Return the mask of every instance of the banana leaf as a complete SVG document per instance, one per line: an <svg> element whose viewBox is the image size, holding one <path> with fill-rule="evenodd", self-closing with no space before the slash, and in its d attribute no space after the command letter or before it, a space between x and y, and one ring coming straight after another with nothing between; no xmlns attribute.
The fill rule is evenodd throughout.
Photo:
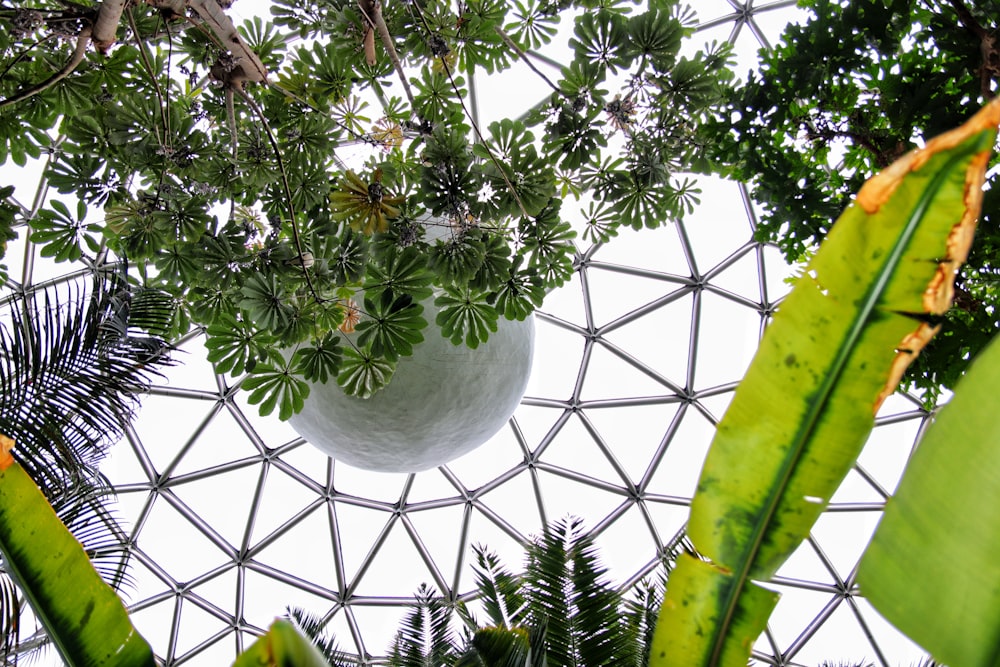
<svg viewBox="0 0 1000 667"><path fill-rule="evenodd" d="M950 305L955 269L966 257L980 209L985 171L995 141L1000 102L994 101L961 127L931 140L869 180L833 227L824 243L776 314L713 439L692 503L688 532L700 557L684 556L670 576L651 651L651 665L744 667L778 596L755 582L768 580L805 537L853 463L874 424L874 415L883 400L894 391L904 370L937 329L936 322Z"/></svg>
<svg viewBox="0 0 1000 667"><path fill-rule="evenodd" d="M886 619L932 654L937 662L955 667L1000 666L1000 499L1000 394L1000 338L996 338L978 357L958 385L950 403L943 408L919 444L859 565L858 581L862 592Z"/></svg>
<svg viewBox="0 0 1000 667"><path fill-rule="evenodd" d="M260 637L237 658L232 667L330 667L330 663L326 660L315 646L290 621L278 619L274 621L266 633Z"/></svg>
<svg viewBox="0 0 1000 667"><path fill-rule="evenodd" d="M67 665L86 666L153 667L155 663L151 647L134 628L122 603L112 588L101 579L81 545L62 523L38 487L11 455L14 442L9 438L0 434L0 548L5 566L18 584Z"/></svg>

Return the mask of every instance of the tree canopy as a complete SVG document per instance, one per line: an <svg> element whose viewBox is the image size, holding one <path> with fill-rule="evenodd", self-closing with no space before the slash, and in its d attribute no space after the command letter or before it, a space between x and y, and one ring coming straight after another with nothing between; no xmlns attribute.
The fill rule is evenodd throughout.
<svg viewBox="0 0 1000 667"><path fill-rule="evenodd" d="M655 0L638 6L622 0L485 0L370 3L353 0L281 0L272 4L270 22L257 17L235 26L226 2L207 0L66 2L59 0L13 0L0 4L0 162L8 167L42 159L45 172L36 192L17 183L0 191L0 242L22 233L58 261L99 259L108 251L136 265L140 282L175 299L174 337L203 326L216 369L249 379L250 400L287 418L309 393L305 380L338 381L349 393L368 396L389 381L395 364L429 333L421 301L435 294L442 304L441 334L473 346L483 342L500 317L524 319L539 305L546 291L570 279L578 252L574 239L603 242L623 228L655 227L686 213L697 193L684 172L704 158L699 125L722 95L728 52L721 45L680 52L693 29L694 13L674 0ZM527 110L481 127L475 112L476 77L515 69L550 90ZM536 52L561 39L565 54L559 67Z"/></svg>
<svg viewBox="0 0 1000 667"><path fill-rule="evenodd" d="M1000 71L1000 3L956 0L802 0L813 16L803 24L789 26L775 49L761 52L761 69L736 88L708 134L715 168L751 184L752 196L763 208L758 231L759 239L775 242L791 262L808 257L861 184L900 155L948 128L958 126L996 93ZM907 384L924 390L929 404L935 401L941 386L951 387L998 328L1000 224L1000 195L995 172L990 173L976 240L968 260L957 277L954 307L944 316L943 329L908 370Z"/></svg>

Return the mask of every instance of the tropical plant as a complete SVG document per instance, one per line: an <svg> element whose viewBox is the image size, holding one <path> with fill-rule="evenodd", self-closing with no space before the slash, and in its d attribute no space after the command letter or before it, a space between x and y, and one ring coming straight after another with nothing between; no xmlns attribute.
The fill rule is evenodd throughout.
<svg viewBox="0 0 1000 667"><path fill-rule="evenodd" d="M994 511L1000 496L1000 428L997 418L997 388L1000 384L1000 338L996 338L972 363L967 374L959 383L953 398L938 414L932 426L925 433L859 565L858 584L863 594L881 614L944 664L954 667L996 665L1000 627L1000 567L995 560L1000 525Z"/></svg>
<svg viewBox="0 0 1000 667"><path fill-rule="evenodd" d="M830 230L830 225L865 180L906 152L949 128L956 127L966 118L969 101L989 99L996 92L1000 73L1000 43L998 39L1000 5L994 0L802 0L797 4L811 13L802 24L788 26L777 46L760 52L760 68L734 89L709 130L712 167L751 186L752 197L761 205L757 238L778 244L788 261L804 263ZM928 407L935 403L942 387L952 388L971 360L992 337L998 325L997 310L1000 305L996 257L1000 241L1000 193L994 172L990 174L975 245L956 279L954 306L943 315L947 325L906 372L904 387L923 390Z"/></svg>
<svg viewBox="0 0 1000 667"><path fill-rule="evenodd" d="M610 583L591 534L584 531L580 519L571 518L552 523L526 546L524 571L517 575L501 563L500 558L482 545L474 547L476 587L475 598L481 607L483 616L478 618L466 601L452 603L434 595L431 589L423 586L416 594L416 603L400 624L387 661L394 667L452 666L457 667L540 667L550 665L605 665L638 666L647 665L648 651L668 572L677 551L688 546L682 539L653 581L643 580L625 593ZM293 607L288 614L334 665L355 665L357 660L337 650L334 641L323 633L321 620ZM456 618L461 627L455 631Z"/></svg>
<svg viewBox="0 0 1000 667"><path fill-rule="evenodd" d="M10 453L15 444L11 438L0 434L0 547L6 572L14 578L64 660L71 665L155 665L151 648L132 626L126 610L115 592L97 573L84 549L62 523L37 485Z"/></svg>
<svg viewBox="0 0 1000 667"><path fill-rule="evenodd" d="M97 468L109 445L119 437L136 412L137 396L161 367L170 363L169 345L155 334L164 332L171 315L170 298L129 285L123 265L113 263L93 272L90 280L69 280L65 285L25 290L25 294L8 300L5 322L0 323L0 434L19 437L13 456L51 503L59 520L79 539L101 575L115 590L128 583L128 573L120 554L109 546L118 543L119 525L107 503L112 491ZM34 610L35 598L25 588L20 566L0 545L4 555L0 577L0 633L6 657L30 653L47 644L50 638L45 632L21 640L22 617L19 591L24 591Z"/></svg>
<svg viewBox="0 0 1000 667"><path fill-rule="evenodd" d="M88 287L80 279L10 298L5 311L10 321L0 328L0 433L18 434L17 458L50 499L107 487L97 467L108 446L120 438L138 406L138 396L162 366L171 364L170 347L162 337L168 328L173 309L170 297L163 293L129 285L124 265L115 262L93 272Z"/></svg>
<svg viewBox="0 0 1000 667"><path fill-rule="evenodd" d="M14 440L0 434L0 549L6 569L14 575L22 591L67 665L71 667L153 667L157 664L150 645L135 629L121 600L95 569L88 554L59 518L43 493L12 455ZM250 665L256 667L327 667L327 663L312 644L292 624L279 620L234 662L235 667Z"/></svg>
<svg viewBox="0 0 1000 667"><path fill-rule="evenodd" d="M907 366L936 332L953 296L952 281L972 242L983 197L983 185L1000 123L1000 99L995 99L962 126L932 139L921 149L908 153L867 182L834 226L774 318L747 373L717 429L692 502L688 532L699 555L682 554L671 577L653 645L652 665L746 665L753 643L762 631L779 595L756 582L767 581L805 537L850 468L871 429L880 404L897 386ZM1000 574L994 566L982 611L993 610L975 632L963 635L985 659L955 664L995 664L997 620L996 582ZM984 538L978 524L956 550L970 549L991 560L995 543ZM942 627L934 606L914 612L930 625ZM950 496L961 476L940 479L940 493ZM997 494L995 474L974 487ZM996 450L988 435L979 445ZM951 533L946 525L930 539ZM925 549L939 549L935 542L922 542ZM938 467L918 479L945 472ZM909 530L925 536L923 525ZM995 407L979 417L995 416Z"/></svg>
<svg viewBox="0 0 1000 667"><path fill-rule="evenodd" d="M578 229L590 240L605 241L623 228L657 227L686 213L696 199L694 184L680 175L701 159L700 123L728 80L727 49L716 45L679 55L693 28L693 13L675 0L651 0L638 6L625 0L358 3L354 0L282 0L272 5L273 23L256 18L236 28L218 0L103 1L87 7L51 0L14 1L0 9L0 163L20 165L45 156L44 183L59 193L25 207L8 187L0 191L0 241L21 232L59 262L93 255L105 247L133 262L144 285L171 294L177 305L171 336L204 326L211 361L234 377L249 373L250 401L285 418L302 406L311 380L331 379L358 395L370 395L390 380L394 366L428 335L421 301L434 296L442 308L433 326L454 342L476 347L496 329L498 318L525 319L548 291L573 276ZM508 71L516 65L529 68L549 93L525 115L481 126L470 102L474 76ZM569 43L569 61L550 75L535 50L558 38ZM341 336L357 319L358 337Z"/></svg>

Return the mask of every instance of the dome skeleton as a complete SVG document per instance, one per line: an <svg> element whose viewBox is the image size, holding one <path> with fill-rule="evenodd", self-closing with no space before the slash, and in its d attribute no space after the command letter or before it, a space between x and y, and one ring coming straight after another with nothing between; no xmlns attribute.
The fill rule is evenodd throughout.
<svg viewBox="0 0 1000 667"><path fill-rule="evenodd" d="M676 275L662 265L631 266L602 258L614 247L596 245L580 251L576 263L581 312L570 315L556 303L552 313L539 312L546 328L578 337L584 349L570 396L539 393L524 400L527 413L556 410L560 415L538 439L525 433L530 417L516 415L502 446L517 448L524 459L490 480L477 485L471 462L401 479L398 495L365 497L339 488L346 483L343 467L331 462L325 474L303 471L295 457L314 462L298 441L260 432L266 428L245 404L237 386L223 375L195 388L182 381L153 388L152 397L212 406L203 421L194 427L189 438L169 460L155 443L154 424L140 424L127 438L135 461L128 464L147 477L125 474L119 486L134 532L123 536L123 548L131 551L144 576L132 600L138 617L173 603L176 625L157 649L177 663L215 645L246 645L248 634L263 627L267 615L247 616L251 575L260 575L280 584L284 590L310 594L329 607L313 609L339 621L357 649L379 656L385 645L364 639L366 608L391 609L413 593L414 587L391 595L357 594L367 588L365 574L374 568L392 536L402 530L427 568L426 575L447 598L458 599L471 585L462 570L469 553L458 554L454 573L444 569L439 549L429 546L417 521L429 511L461 508L457 531L464 547L470 543L476 515L516 544L545 522L558 517L545 482L552 479L582 485L588 492L622 501L609 512L595 514L588 523L598 535L613 534L620 516L641 513L660 551L677 541L679 534L657 534L649 505L668 507L684 504L684 498L653 490L658 466L668 452L673 435L687 413L700 414L710 423L720 415L719 409L707 407L713 397L725 394L735 381L697 390L695 359L699 356L700 310L711 296L745 307L758 314L760 328L778 300L768 293L761 246L748 240L725 257L704 261L689 238L687 226L659 231L660 236L675 235L689 264ZM689 299L692 312L687 366L682 380L669 375L612 337ZM620 447L596 422L604 410L678 405L678 414L648 462L649 470L638 476L619 460ZM327 511L337 586L325 586L275 567L265 560L268 547L278 546L309 518ZM145 551L144 542L157 523L156 506L164 504L227 559L226 564L188 575L171 572L172 565ZM258 473L241 543L203 517L184 495L184 488L250 469ZM585 398L596 373L590 362L601 354L663 387L661 394ZM610 275L663 285L671 290L608 320L595 312L603 298L590 288ZM612 481L573 469L548 458L563 443L561 434L577 422L619 478ZM272 531L253 529L271 482L280 476L314 498ZM195 470L187 459L209 444L198 439L215 428L223 420L244 437L253 453ZM387 516L368 553L351 563L345 562L344 542L352 538L338 514L351 509ZM518 478L530 478L536 521L511 520L493 508L488 496ZM759 261L757 279L761 294L755 298L714 282L749 258ZM833 584L803 583L788 577L782 584L835 592L850 601L851 584L814 539L811 547L836 580ZM183 610L200 609L223 629L210 637L185 624ZM200 593L236 572L235 599ZM414 500L424 477L434 476L449 493ZM794 655L821 626L818 621L793 640L780 646L781 653ZM650 573L656 552L650 549L648 560L622 577L625 586ZM874 502L833 508L834 513L878 508ZM877 476L858 469L874 488L882 488ZM272 613L281 613L285 599L271 599ZM915 410L901 410L899 418L919 419ZM755 35L762 34L750 15L745 21ZM739 190L752 225L752 206ZM769 636L776 657L781 642ZM517 567L516 555L507 564ZM734 37L744 23L737 22Z"/></svg>

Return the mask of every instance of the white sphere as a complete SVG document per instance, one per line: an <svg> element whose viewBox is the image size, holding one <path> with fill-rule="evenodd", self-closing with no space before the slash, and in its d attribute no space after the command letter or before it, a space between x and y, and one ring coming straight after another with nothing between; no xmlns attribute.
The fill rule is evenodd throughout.
<svg viewBox="0 0 1000 667"><path fill-rule="evenodd" d="M476 349L450 343L433 322L438 309L426 302L423 315L430 324L424 331L425 340L414 348L413 356L401 358L389 385L367 400L349 396L332 380L326 384L312 383L303 410L290 419L291 426L311 444L338 461L363 469L390 472L415 472L440 466L480 446L502 428L515 410L525 392L531 369L534 344L534 316L520 322L499 318L498 330Z"/></svg>

